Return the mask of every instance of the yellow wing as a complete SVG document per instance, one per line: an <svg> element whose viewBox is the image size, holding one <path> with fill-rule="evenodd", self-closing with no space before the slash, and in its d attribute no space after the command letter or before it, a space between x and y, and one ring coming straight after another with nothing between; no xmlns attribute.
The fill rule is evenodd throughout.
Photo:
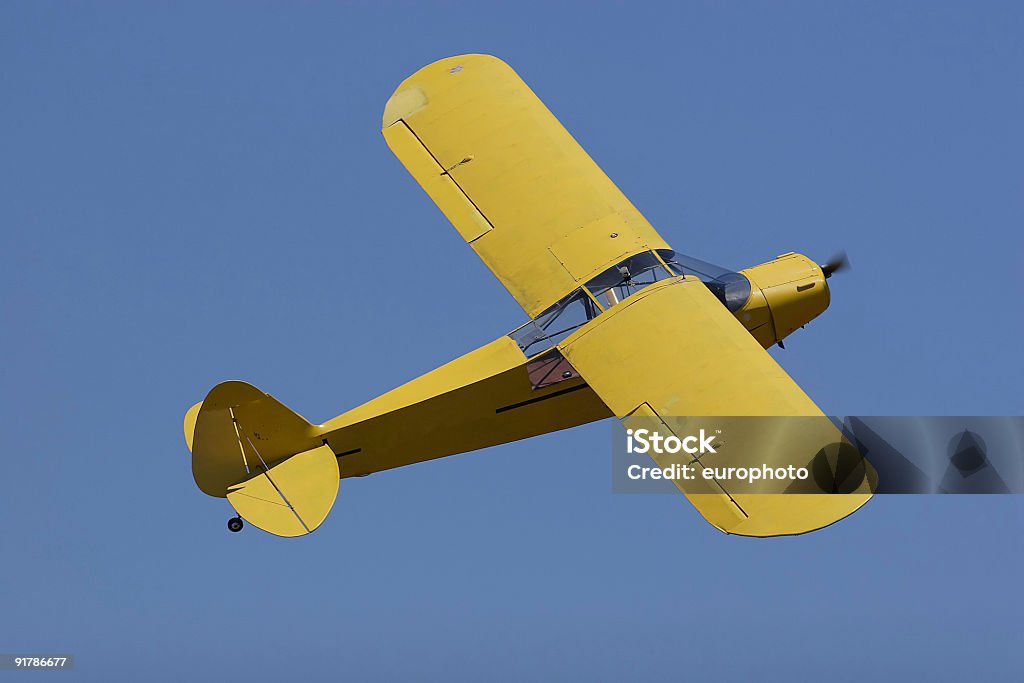
<svg viewBox="0 0 1024 683"><path fill-rule="evenodd" d="M386 103L382 129L390 148L521 306L545 332L559 308L537 316L599 274L637 254L669 247L510 67L492 56L463 55L434 62L405 80ZM798 442L811 454L842 439L814 404L699 280L674 278L655 283L622 301L607 292L581 294L587 318L557 348L617 417L665 420L681 416L806 415L822 418ZM720 481L686 483L680 487L708 521L726 532L755 536L796 534L819 528L851 514L871 496L867 475L851 494L732 494ZM522 339L520 348L534 348L530 339Z"/></svg>
<svg viewBox="0 0 1024 683"><path fill-rule="evenodd" d="M488 55L461 55L430 64L404 80L387 103L383 118L383 133L390 148L496 276L532 318L605 267L641 251L668 247L658 234L520 78L506 63Z"/></svg>
<svg viewBox="0 0 1024 683"><path fill-rule="evenodd" d="M618 418L657 420L671 431L672 418L683 416L816 416L821 418L785 445L788 456L809 464L822 449L841 442L843 437L796 384L699 280L674 278L653 284L605 311L558 346L565 357ZM838 494L804 493L734 493L728 483L713 480L675 481L708 522L726 532L750 536L795 535L821 528L851 514L869 499L875 475L868 464L862 480ZM749 466L759 451L740 448L750 442L700 458L700 466ZM672 458L653 456L662 467ZM726 430L726 447L732 435Z"/></svg>

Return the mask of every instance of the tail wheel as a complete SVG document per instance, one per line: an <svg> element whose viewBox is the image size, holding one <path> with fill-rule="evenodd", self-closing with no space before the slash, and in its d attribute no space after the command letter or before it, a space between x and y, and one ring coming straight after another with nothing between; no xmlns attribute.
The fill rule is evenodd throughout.
<svg viewBox="0 0 1024 683"><path fill-rule="evenodd" d="M229 519L227 525L230 532L236 533L242 530L244 525L242 519L239 517L234 517Z"/></svg>

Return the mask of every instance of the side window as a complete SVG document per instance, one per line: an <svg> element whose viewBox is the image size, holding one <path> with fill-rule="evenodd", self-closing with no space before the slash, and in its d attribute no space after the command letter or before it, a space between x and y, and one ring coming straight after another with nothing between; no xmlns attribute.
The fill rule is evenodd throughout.
<svg viewBox="0 0 1024 683"><path fill-rule="evenodd" d="M608 269L587 283L586 287L603 308L607 309L639 290L653 283L667 278L671 275L652 252L645 252L631 257Z"/></svg>
<svg viewBox="0 0 1024 683"><path fill-rule="evenodd" d="M532 321L514 331L510 336L527 356L535 355L554 346L599 314L600 310L589 296L583 290L577 290L549 308Z"/></svg>
<svg viewBox="0 0 1024 683"><path fill-rule="evenodd" d="M648 251L630 257L592 278L584 287L573 292L509 335L517 344L524 354L531 357L550 349L605 310L643 288L673 275L653 252ZM666 264L675 253L664 249ZM679 268L678 275L684 272L680 266L669 265L674 269Z"/></svg>

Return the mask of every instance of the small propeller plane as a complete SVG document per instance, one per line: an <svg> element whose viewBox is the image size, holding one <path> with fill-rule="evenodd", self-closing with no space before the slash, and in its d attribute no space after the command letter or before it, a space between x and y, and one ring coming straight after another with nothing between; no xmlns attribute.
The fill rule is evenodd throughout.
<svg viewBox="0 0 1024 683"><path fill-rule="evenodd" d="M765 350L821 314L831 302L827 278L846 264L843 257L823 265L792 252L736 273L676 252L617 188L516 73L493 55L468 54L435 61L403 81L385 105L381 129L392 151L527 314L530 321L496 340L320 425L312 424L270 395L242 381L224 381L185 414L184 429L196 485L209 496L226 497L237 513L228 523L230 531L241 531L243 519L270 533L286 537L302 536L320 527L334 503L341 480L506 443L611 417L708 416L823 416L821 411ZM799 534L824 527L853 513L872 496L867 483L840 494L734 494L724 482L677 485L709 523L727 533L758 537ZM822 443L842 437L835 432L813 436Z"/></svg>

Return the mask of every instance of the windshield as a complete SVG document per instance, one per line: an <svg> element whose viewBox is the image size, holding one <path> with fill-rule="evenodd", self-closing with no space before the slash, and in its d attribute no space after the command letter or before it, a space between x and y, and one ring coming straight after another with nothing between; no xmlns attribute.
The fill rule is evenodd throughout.
<svg viewBox="0 0 1024 683"><path fill-rule="evenodd" d="M658 250L658 254L674 273L692 275L699 278L732 313L743 307L750 295L750 284L748 279L741 274L687 255L670 250Z"/></svg>

